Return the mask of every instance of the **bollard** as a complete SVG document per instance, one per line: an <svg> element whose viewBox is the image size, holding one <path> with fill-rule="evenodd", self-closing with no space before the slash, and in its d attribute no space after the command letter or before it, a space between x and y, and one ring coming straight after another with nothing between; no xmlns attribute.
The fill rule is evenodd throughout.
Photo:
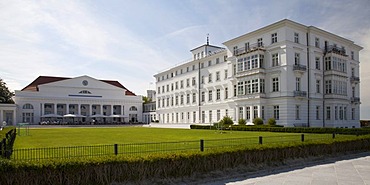
<svg viewBox="0 0 370 185"><path fill-rule="evenodd" d="M115 155L118 155L118 144L114 144L114 151Z"/></svg>
<svg viewBox="0 0 370 185"><path fill-rule="evenodd" d="M304 142L304 134L301 134L301 141Z"/></svg>
<svg viewBox="0 0 370 185"><path fill-rule="evenodd" d="M260 144L264 143L262 141L262 136L259 136L259 144Z"/></svg>
<svg viewBox="0 0 370 185"><path fill-rule="evenodd" d="M202 138L200 141L200 151L203 152L204 150L204 140Z"/></svg>

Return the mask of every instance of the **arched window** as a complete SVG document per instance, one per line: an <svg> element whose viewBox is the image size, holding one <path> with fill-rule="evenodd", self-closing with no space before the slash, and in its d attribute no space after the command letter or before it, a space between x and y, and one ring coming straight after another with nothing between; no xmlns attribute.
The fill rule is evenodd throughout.
<svg viewBox="0 0 370 185"><path fill-rule="evenodd" d="M137 111L137 108L135 106L131 106L129 110L132 111Z"/></svg>
<svg viewBox="0 0 370 185"><path fill-rule="evenodd" d="M25 104L24 106L23 104L23 109L33 109L33 106L30 104Z"/></svg>
<svg viewBox="0 0 370 185"><path fill-rule="evenodd" d="M82 94L91 94L91 92L87 90L83 90L78 93Z"/></svg>

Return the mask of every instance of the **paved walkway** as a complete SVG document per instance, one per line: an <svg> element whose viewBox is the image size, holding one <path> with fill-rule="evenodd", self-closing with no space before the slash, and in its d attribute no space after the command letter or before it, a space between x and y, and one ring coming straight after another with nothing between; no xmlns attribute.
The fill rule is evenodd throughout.
<svg viewBox="0 0 370 185"><path fill-rule="evenodd" d="M365 153L348 155L327 160L310 164L300 165L299 164L294 167L269 171L270 172L262 172L262 174L246 175L242 177L205 183L203 184L216 185L226 184L229 185L370 185L370 151Z"/></svg>

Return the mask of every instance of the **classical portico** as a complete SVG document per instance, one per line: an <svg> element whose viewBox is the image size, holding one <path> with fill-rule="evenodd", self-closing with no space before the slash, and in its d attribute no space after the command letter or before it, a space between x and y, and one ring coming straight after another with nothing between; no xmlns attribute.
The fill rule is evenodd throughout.
<svg viewBox="0 0 370 185"><path fill-rule="evenodd" d="M87 76L83 76L74 78L52 77L45 77L41 76L29 85L20 91L16 91L15 96L15 100L20 110L17 116L21 121L36 124L46 120L56 120L59 122L69 121L87 123L98 120L105 123L116 122L141 122L142 106L142 98L136 95L127 89L117 81L99 80Z"/></svg>

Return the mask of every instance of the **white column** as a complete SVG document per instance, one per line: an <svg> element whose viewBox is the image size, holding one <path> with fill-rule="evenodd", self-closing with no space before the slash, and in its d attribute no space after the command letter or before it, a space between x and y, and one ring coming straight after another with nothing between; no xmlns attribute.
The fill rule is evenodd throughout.
<svg viewBox="0 0 370 185"><path fill-rule="evenodd" d="M13 120L12 118L13 123L11 124L16 125L16 111L14 110L12 110L13 114L12 113L13 117Z"/></svg>
<svg viewBox="0 0 370 185"><path fill-rule="evenodd" d="M41 116L45 114L45 108L44 103L41 103L40 107L41 105Z"/></svg>
<svg viewBox="0 0 370 185"><path fill-rule="evenodd" d="M254 116L253 118L254 113L253 106L250 106L250 122L253 122Z"/></svg>
<svg viewBox="0 0 370 185"><path fill-rule="evenodd" d="M236 121L235 119L236 123L239 119L239 107L235 107L235 117Z"/></svg>
<svg viewBox="0 0 370 185"><path fill-rule="evenodd" d="M242 109L243 107L243 111L242 118L245 119L246 117L246 107L243 106ZM239 121L238 119L237 121Z"/></svg>
<svg viewBox="0 0 370 185"><path fill-rule="evenodd" d="M58 104L54 103L54 114L57 114L57 105Z"/></svg>
<svg viewBox="0 0 370 185"><path fill-rule="evenodd" d="M0 121L1 125L4 120L3 114L3 110L0 110Z"/></svg>
<svg viewBox="0 0 370 185"><path fill-rule="evenodd" d="M258 112L258 117L262 119L261 110L261 106L259 105L257 106L258 110L257 108Z"/></svg>
<svg viewBox="0 0 370 185"><path fill-rule="evenodd" d="M91 117L92 113L92 104L89 104L89 114Z"/></svg>
<svg viewBox="0 0 370 185"><path fill-rule="evenodd" d="M124 115L124 107L125 106L121 105L121 113L119 114Z"/></svg>
<svg viewBox="0 0 370 185"><path fill-rule="evenodd" d="M66 114L69 114L69 105L70 104L66 103Z"/></svg>
<svg viewBox="0 0 370 185"><path fill-rule="evenodd" d="M111 105L111 115L115 114L114 113L114 105Z"/></svg>
<svg viewBox="0 0 370 185"><path fill-rule="evenodd" d="M104 105L100 104L100 114L103 115L103 106Z"/></svg>

